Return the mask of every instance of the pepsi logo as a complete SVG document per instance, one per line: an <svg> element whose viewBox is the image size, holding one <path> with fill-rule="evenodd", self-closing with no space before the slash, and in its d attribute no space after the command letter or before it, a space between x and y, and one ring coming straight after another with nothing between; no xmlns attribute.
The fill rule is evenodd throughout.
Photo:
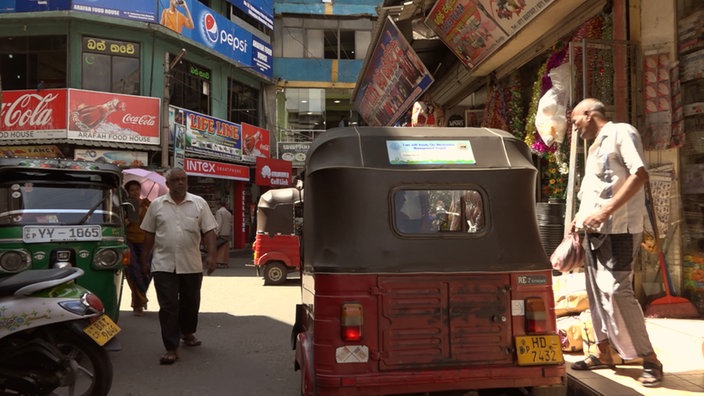
<svg viewBox="0 0 704 396"><path fill-rule="evenodd" d="M212 43L217 43L219 30L215 19L213 15L209 13L205 13L203 19L203 23L202 23L205 35L208 40Z"/></svg>

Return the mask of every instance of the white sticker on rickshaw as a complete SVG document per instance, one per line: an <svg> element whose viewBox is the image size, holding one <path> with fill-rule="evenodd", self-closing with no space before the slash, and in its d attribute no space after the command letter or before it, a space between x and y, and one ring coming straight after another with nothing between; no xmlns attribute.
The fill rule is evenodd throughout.
<svg viewBox="0 0 704 396"><path fill-rule="evenodd" d="M473 165L477 163L469 140L391 140L386 142L389 161L391 165L445 164L454 164Z"/></svg>
<svg viewBox="0 0 704 396"><path fill-rule="evenodd" d="M363 345L350 345L336 348L336 363L363 363L369 361L369 354L368 347Z"/></svg>

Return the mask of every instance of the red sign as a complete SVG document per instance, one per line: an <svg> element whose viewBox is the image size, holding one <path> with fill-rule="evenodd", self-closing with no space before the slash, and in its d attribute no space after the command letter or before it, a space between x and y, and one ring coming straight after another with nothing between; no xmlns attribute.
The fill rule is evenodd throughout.
<svg viewBox="0 0 704 396"><path fill-rule="evenodd" d="M2 91L2 108L0 116L0 140L28 139L51 139L67 137L66 100L67 94L65 89L50 89L46 90L34 90Z"/></svg>
<svg viewBox="0 0 704 396"><path fill-rule="evenodd" d="M255 184L262 186L279 187L287 187L291 186L292 174L292 164L290 161L258 157L256 160L256 169Z"/></svg>
<svg viewBox="0 0 704 396"><path fill-rule="evenodd" d="M188 175L238 180L249 181L249 167L225 163L189 158L185 158L184 169Z"/></svg>
<svg viewBox="0 0 704 396"><path fill-rule="evenodd" d="M160 98L156 98L72 89L69 89L69 123L68 138L77 139L158 145L160 144L159 131Z"/></svg>
<svg viewBox="0 0 704 396"><path fill-rule="evenodd" d="M258 157L270 158L270 138L268 130L244 123L242 123L242 158L246 160L253 161Z"/></svg>

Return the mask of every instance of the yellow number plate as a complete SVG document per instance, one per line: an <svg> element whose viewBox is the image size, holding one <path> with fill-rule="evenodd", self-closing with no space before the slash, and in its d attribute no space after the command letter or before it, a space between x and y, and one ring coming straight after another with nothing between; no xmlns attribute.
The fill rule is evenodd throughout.
<svg viewBox="0 0 704 396"><path fill-rule="evenodd" d="M537 335L533 336L515 336L518 365L522 366L529 365L560 364L564 362L559 335Z"/></svg>
<svg viewBox="0 0 704 396"><path fill-rule="evenodd" d="M102 346L115 336L121 329L117 324L112 321L110 317L106 315L102 315L102 316L85 328L84 327L84 332L94 340L97 344Z"/></svg>

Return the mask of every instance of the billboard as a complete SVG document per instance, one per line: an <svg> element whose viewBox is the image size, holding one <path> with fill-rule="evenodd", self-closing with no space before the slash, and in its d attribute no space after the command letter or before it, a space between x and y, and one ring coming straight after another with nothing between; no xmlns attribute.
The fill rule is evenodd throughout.
<svg viewBox="0 0 704 396"><path fill-rule="evenodd" d="M40 140L44 139L67 138L67 89L48 89L46 90L28 90L2 91L2 106L0 114L0 140L29 139Z"/></svg>
<svg viewBox="0 0 704 396"><path fill-rule="evenodd" d="M178 125L185 125L184 137L186 141L177 138L176 142L183 142L185 147L185 153L197 154L206 156L231 160L238 160L242 157L241 140L241 126L235 123L185 109L175 108L174 122L172 125L176 126L176 137L178 138Z"/></svg>
<svg viewBox="0 0 704 396"><path fill-rule="evenodd" d="M268 130L252 125L246 123L242 123L242 159L246 161L255 162L258 157L270 158L270 135Z"/></svg>
<svg viewBox="0 0 704 396"><path fill-rule="evenodd" d="M433 7L425 20L425 24L432 29L445 44L468 67L473 68L504 44L509 38L521 29L554 0L522 0L513 2L490 0L438 0Z"/></svg>
<svg viewBox="0 0 704 396"><path fill-rule="evenodd" d="M157 98L73 89L69 89L68 110L68 138L77 139L156 145L160 144L159 116L161 99Z"/></svg>
<svg viewBox="0 0 704 396"><path fill-rule="evenodd" d="M370 126L391 126L408 111L416 100L425 92L434 81L428 70L400 32L391 19L387 18L371 54L370 60L359 81L358 88L354 100L354 108Z"/></svg>
<svg viewBox="0 0 704 396"><path fill-rule="evenodd" d="M196 0L183 0L177 5L172 3L168 0L159 0L158 9L160 16L159 23L180 34L219 53L268 78L272 78L273 51L270 45L254 36L250 32L211 10Z"/></svg>
<svg viewBox="0 0 704 396"><path fill-rule="evenodd" d="M260 22L269 29L273 29L273 18L274 20L273 4L273 0L226 0L235 6L251 17Z"/></svg>
<svg viewBox="0 0 704 396"><path fill-rule="evenodd" d="M99 15L129 19L147 22L157 22L157 9L155 0L71 0L71 10Z"/></svg>

